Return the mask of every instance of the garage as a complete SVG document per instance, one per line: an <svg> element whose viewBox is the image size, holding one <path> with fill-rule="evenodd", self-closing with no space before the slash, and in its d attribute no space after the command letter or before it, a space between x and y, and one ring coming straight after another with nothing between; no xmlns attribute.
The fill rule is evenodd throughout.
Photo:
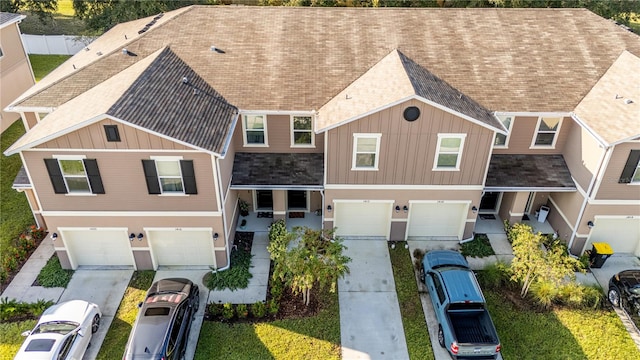
<svg viewBox="0 0 640 360"><path fill-rule="evenodd" d="M389 238L392 202L335 202L334 219L334 225L336 228L336 235L345 237L364 236L371 236Z"/></svg>
<svg viewBox="0 0 640 360"><path fill-rule="evenodd" d="M430 237L453 238L460 240L463 235L468 203L452 202L430 202L426 203L410 203L407 237Z"/></svg>
<svg viewBox="0 0 640 360"><path fill-rule="evenodd" d="M598 242L605 242L609 244L615 253L631 253L637 256L640 255L640 218L602 218L596 217L594 221L594 226L591 230L587 245L584 249L591 249L591 243Z"/></svg>
<svg viewBox="0 0 640 360"><path fill-rule="evenodd" d="M134 260L127 234L126 229L59 229L66 248L73 270L80 266L134 266Z"/></svg>
<svg viewBox="0 0 640 360"><path fill-rule="evenodd" d="M153 230L149 230L148 233L151 251L155 267L160 266L199 266L206 267L215 265L214 260L213 239L211 233L211 229L192 229L184 228L179 230L173 229Z"/></svg>

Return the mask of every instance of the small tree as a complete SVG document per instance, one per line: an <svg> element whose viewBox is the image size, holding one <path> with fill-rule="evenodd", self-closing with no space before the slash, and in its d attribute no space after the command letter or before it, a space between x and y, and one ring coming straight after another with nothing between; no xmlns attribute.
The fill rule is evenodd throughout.
<svg viewBox="0 0 640 360"><path fill-rule="evenodd" d="M544 236L539 233L534 235L531 226L517 223L513 225L510 230L510 238L514 240L512 243L514 258L511 264L512 275L512 279L522 283L521 296L524 297L527 295L531 285L536 281L547 281L557 286L567 277L575 279L575 269L579 268L579 261L570 257L566 254L561 246L551 246L548 250L543 247Z"/></svg>

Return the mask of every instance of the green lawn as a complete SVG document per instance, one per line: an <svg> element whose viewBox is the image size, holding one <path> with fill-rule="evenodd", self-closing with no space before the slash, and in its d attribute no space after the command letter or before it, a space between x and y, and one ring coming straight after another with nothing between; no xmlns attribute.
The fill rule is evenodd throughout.
<svg viewBox="0 0 640 360"><path fill-rule="evenodd" d="M404 242L399 242L395 249L389 249L394 276L395 285L401 312L404 330L410 359L434 359L434 356L417 287L414 269L409 251L404 248Z"/></svg>
<svg viewBox="0 0 640 360"><path fill-rule="evenodd" d="M133 275L123 297L116 314L109 328L97 357L98 360L102 359L107 360L123 358L122 357L126 343L138 312L138 303L143 301L147 290L152 284L155 273L154 271L136 271Z"/></svg>
<svg viewBox="0 0 640 360"><path fill-rule="evenodd" d="M40 55L30 54L29 57L36 81L39 81L45 76L65 61L72 56L66 55Z"/></svg>
<svg viewBox="0 0 640 360"><path fill-rule="evenodd" d="M337 293L324 293L322 300L325 304L323 309L317 316L301 319L291 319L251 324L247 323L230 325L219 322L207 321L203 323L195 356L195 360L202 360L223 359L227 360L262 359L340 359L340 325L338 299Z"/></svg>
<svg viewBox="0 0 640 360"><path fill-rule="evenodd" d="M24 331L33 329L37 321L35 320L25 320L27 321L15 322L0 322L0 333L2 340L0 343L0 359L12 359L15 355L25 339L21 334Z"/></svg>
<svg viewBox="0 0 640 360"><path fill-rule="evenodd" d="M484 290L491 316L498 331L502 346L502 352L505 359L543 359L634 360L640 359L640 353L616 313L610 310L570 310L566 309L543 312L527 311L515 308L510 301L505 301L504 297L496 291Z"/></svg>

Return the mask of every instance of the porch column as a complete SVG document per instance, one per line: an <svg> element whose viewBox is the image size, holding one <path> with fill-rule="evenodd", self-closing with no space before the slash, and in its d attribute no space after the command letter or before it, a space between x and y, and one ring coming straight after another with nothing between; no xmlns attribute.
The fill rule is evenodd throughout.
<svg viewBox="0 0 640 360"><path fill-rule="evenodd" d="M285 219L286 217L286 209L287 211L286 202L286 190L272 190L273 202L273 210L274 220Z"/></svg>

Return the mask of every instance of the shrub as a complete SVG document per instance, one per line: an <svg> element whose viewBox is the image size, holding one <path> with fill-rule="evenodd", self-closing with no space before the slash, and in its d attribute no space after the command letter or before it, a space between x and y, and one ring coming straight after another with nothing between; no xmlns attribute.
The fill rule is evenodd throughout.
<svg viewBox="0 0 640 360"><path fill-rule="evenodd" d="M41 270L36 280L40 286L47 287L62 287L66 288L72 277L74 272L73 270L62 269L58 256L54 254L47 262L45 266Z"/></svg>
<svg viewBox="0 0 640 360"><path fill-rule="evenodd" d="M269 232L268 237L270 242L278 240L283 238L287 236L287 234L286 223L284 219L280 219L275 221L269 226Z"/></svg>
<svg viewBox="0 0 640 360"><path fill-rule="evenodd" d="M267 303L267 309L269 314L273 316L277 315L277 314L279 311L279 302L273 299L270 299Z"/></svg>
<svg viewBox="0 0 640 360"><path fill-rule="evenodd" d="M589 286L583 285L573 282L561 286L558 292L558 302L559 302L569 307L578 309L583 308L597 308L602 305L603 295L602 289L598 286L593 285Z"/></svg>
<svg viewBox="0 0 640 360"><path fill-rule="evenodd" d="M249 307L245 304L238 304L235 310L238 317L242 319L247 317L249 313L248 308Z"/></svg>
<svg viewBox="0 0 640 360"><path fill-rule="evenodd" d="M423 249L417 248L413 250L414 264L415 271L416 271L420 272L422 268L422 263L424 258L425 252Z"/></svg>
<svg viewBox="0 0 640 360"><path fill-rule="evenodd" d="M495 262L497 263L492 263L484 267L482 271L478 271L476 275L478 280L482 287L491 288L495 289L512 284L510 280L512 275L510 271L509 266L503 262Z"/></svg>
<svg viewBox="0 0 640 360"><path fill-rule="evenodd" d="M530 293L535 301L542 307L546 309L550 308L553 303L557 300L559 294L559 290L552 282L546 281L537 281L531 285Z"/></svg>
<svg viewBox="0 0 640 360"><path fill-rule="evenodd" d="M476 234L473 240L466 242L461 245L461 252L463 256L480 257L486 257L491 255L495 255L495 253L491 246L489 239L486 234Z"/></svg>
<svg viewBox="0 0 640 360"><path fill-rule="evenodd" d="M284 283L279 280L281 279L272 279L271 282L270 292L272 299L274 299L279 302L283 294L284 288Z"/></svg>
<svg viewBox="0 0 640 360"><path fill-rule="evenodd" d="M223 305L222 312L222 317L228 320L233 318L235 314L234 308L232 304L230 303L226 303Z"/></svg>
<svg viewBox="0 0 640 360"><path fill-rule="evenodd" d="M220 272L212 268L213 272L206 275L204 281L206 286L211 290L220 290L227 289L234 290L247 288L249 281L249 279L253 277L249 270L251 266L251 260L252 256L249 252L239 248L231 252L231 265L229 269Z"/></svg>
<svg viewBox="0 0 640 360"><path fill-rule="evenodd" d="M54 304L52 301L38 300L34 303L20 302L14 299L10 300L6 297L0 300L0 321L19 321L28 318L37 318L48 308Z"/></svg>
<svg viewBox="0 0 640 360"><path fill-rule="evenodd" d="M223 310L223 305L219 303L209 303L207 306L207 308L208 312L211 316L216 317L222 314Z"/></svg>
<svg viewBox="0 0 640 360"><path fill-rule="evenodd" d="M265 302L259 301L251 305L251 311L252 315L256 318L263 318L266 314L267 310Z"/></svg>

